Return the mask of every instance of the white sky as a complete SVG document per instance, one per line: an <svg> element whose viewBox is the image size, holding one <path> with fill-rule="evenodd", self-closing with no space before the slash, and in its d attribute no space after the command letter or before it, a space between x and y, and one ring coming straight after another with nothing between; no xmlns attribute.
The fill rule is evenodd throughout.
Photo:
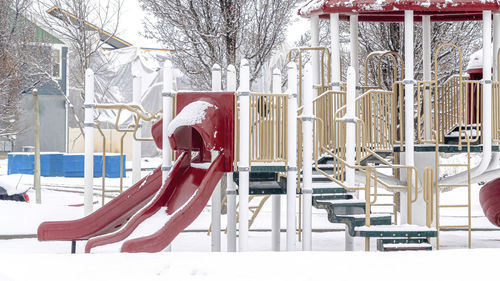
<svg viewBox="0 0 500 281"><path fill-rule="evenodd" d="M128 0L123 2L122 12L122 16L120 24L120 29L117 36L137 46L144 47L161 48L162 46L154 40L146 38L139 33L143 33L143 25L146 14L140 7L138 0ZM295 15L294 17L295 21L288 29L287 37L290 44L291 45L300 38L300 37L309 27L308 21Z"/></svg>

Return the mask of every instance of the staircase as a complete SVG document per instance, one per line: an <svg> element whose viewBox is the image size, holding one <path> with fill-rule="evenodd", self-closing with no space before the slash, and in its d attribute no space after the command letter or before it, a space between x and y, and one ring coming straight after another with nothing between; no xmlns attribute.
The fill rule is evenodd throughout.
<svg viewBox="0 0 500 281"><path fill-rule="evenodd" d="M364 94L356 98L356 115L358 119L356 131L356 165L349 165L345 160L345 153L335 153L331 151L340 151L345 152L345 144L338 141L341 137L333 136L333 142L325 141L324 136L328 125L323 122L316 122L316 138L313 159L317 159L314 171L313 182L313 190L320 184L324 185L331 184L338 186L337 192L317 194L313 192L313 207L326 211L329 223L344 223L352 237L365 237L365 250L370 251L370 238L377 238L377 250L385 251L432 250L429 239L437 236L437 230L429 227L409 224L397 225L397 212L394 210L394 220L392 214L379 214L374 212L373 207L390 205L377 203L377 198L381 197L377 188L382 186L393 192L405 192L410 193L408 215L411 224L411 204L417 200L414 191L418 183L414 175L415 167L396 165L392 164L393 156L393 136L398 125L395 121L395 107L388 105L395 100L396 91L369 90ZM379 176L380 170L385 169L405 170L410 175L405 185L392 185L386 182ZM353 186L346 186L344 177L346 168L354 169L367 175L364 183ZM352 195L352 191L360 191L365 193L364 200L352 198L339 198L339 195ZM346 134L344 124L333 119L334 132L340 132ZM345 105L335 108L335 119L341 117L345 114Z"/></svg>

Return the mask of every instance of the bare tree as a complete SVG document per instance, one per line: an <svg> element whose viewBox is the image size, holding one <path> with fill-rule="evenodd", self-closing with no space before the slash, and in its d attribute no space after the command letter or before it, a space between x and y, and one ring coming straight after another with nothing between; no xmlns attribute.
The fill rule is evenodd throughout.
<svg viewBox="0 0 500 281"><path fill-rule="evenodd" d="M47 0L39 2L35 9L39 17L41 24L50 28L51 32L68 45L69 49L69 80L71 87L79 90L80 94L71 98L79 99L76 104L83 104L84 94L85 72L87 68L92 68L97 76L104 65L108 63L103 56L98 56L108 39L116 35L119 26L121 9L124 0L109 0L97 2L89 1L63 0ZM73 103L65 94L60 87L56 87L65 98L70 107L73 116L83 136L82 118L78 117L77 110L82 116L82 110L75 109Z"/></svg>
<svg viewBox="0 0 500 281"><path fill-rule="evenodd" d="M479 40L481 27L479 22L473 21L466 21L462 22L433 22L432 27L431 49L434 53L440 45L446 43L452 43L461 49L464 64L466 63L471 54L480 48ZM404 29L402 23L361 23L360 34L360 57L366 57L370 52L386 50L398 53L404 57ZM459 55L455 48L447 47L441 50L437 57L438 67L438 79L442 82L451 76L459 73ZM415 30L415 79L422 80L423 75L422 54L422 31L421 24L417 23ZM389 75L385 75L382 80L383 86L388 87L392 86L392 80ZM369 76L372 84L377 82L372 80L375 76L376 67L372 65ZM433 52L432 57L432 70L434 73L434 61L435 55ZM465 71L466 65L463 65L463 70ZM386 63L385 68L387 69L389 65ZM364 65L364 61L359 65Z"/></svg>
<svg viewBox="0 0 500 281"><path fill-rule="evenodd" d="M21 115L20 108L20 102L23 94L49 81L49 77L40 72L38 68L43 68L48 69L51 64L51 49L44 44L43 38L37 38L35 33L36 27L31 20L28 12L31 4L31 0L0 0L0 135L18 133L24 128L19 128L18 121Z"/></svg>
<svg viewBox="0 0 500 281"><path fill-rule="evenodd" d="M364 72L365 61L368 55L375 51L388 51L395 52L404 57L404 29L402 23L376 23L362 22L359 28L359 61L361 77L363 82L366 74ZM471 21L464 22L433 22L432 27L431 50L435 51L441 44L450 43L457 45L462 50L463 64L463 70L465 71L465 64L472 53L480 48L480 33L481 27L479 22ZM447 79L454 74L458 74L459 70L459 56L455 49L448 47L444 47L440 52L438 58L438 78L441 82ZM422 34L421 23L416 23L415 28L415 79L421 80L423 76L422 53ZM342 61L344 78L345 78L347 66L350 63L349 52L346 48L349 41L349 26L348 22L341 22L340 28L341 38L341 43L343 47ZM388 89L392 87L392 63L389 59L382 62L382 86ZM330 33L328 21L320 21L320 46L330 46ZM372 86L376 84L375 78L377 77L377 60L371 60L368 66L368 86ZM310 33L306 32L301 38L297 44L306 46L310 44ZM432 70L434 73L434 52L432 55ZM304 57L304 62L309 59L308 53Z"/></svg>
<svg viewBox="0 0 500 281"><path fill-rule="evenodd" d="M251 65L251 80L254 81L259 75L265 62L269 59L274 49L278 48L285 39L285 31L291 19L297 0L190 0L140 0L143 9L153 16L145 22L145 35L162 43L165 47L177 51L172 54L171 59L188 77L194 86L205 89L210 87L210 69L216 63L224 67L230 64L237 65L240 59L245 58L249 60Z"/></svg>
<svg viewBox="0 0 500 281"><path fill-rule="evenodd" d="M102 48L106 43L106 38L98 37L103 34L109 38L117 34L119 25L121 8L124 0L110 0L97 2L89 1L61 0L47 0L38 4L37 10L43 24L51 27L51 32L68 45L71 57L70 74L70 84L74 87L84 89L84 76L85 70L91 66L91 62L94 56L98 54ZM97 65L93 64L92 67L97 74L102 66L102 64ZM98 30L104 31L99 34Z"/></svg>

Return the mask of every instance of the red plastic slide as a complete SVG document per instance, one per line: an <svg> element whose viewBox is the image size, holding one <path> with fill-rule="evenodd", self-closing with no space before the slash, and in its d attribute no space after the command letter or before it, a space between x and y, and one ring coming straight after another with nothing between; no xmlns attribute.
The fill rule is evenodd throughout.
<svg viewBox="0 0 500 281"><path fill-rule="evenodd" d="M229 92L225 93L209 93L205 92L191 93L182 93L177 94L177 116L171 122L167 133L171 147L180 155L162 187L161 169L157 168L152 175L144 179L110 202L87 217L75 221L42 223L38 230L39 240L73 240L95 238L88 241L85 251L89 252L94 247L125 241L121 246L121 252L157 252L168 246L172 240L200 214L208 201L215 187L225 172L232 172L234 144L234 94ZM162 143L162 121L153 124L152 135L159 149ZM216 158L212 163L213 152L219 152ZM197 156L191 160L192 152L197 152ZM157 216L166 220L156 220ZM147 223L155 223L154 227Z"/></svg>
<svg viewBox="0 0 500 281"><path fill-rule="evenodd" d="M480 203L483 210L486 216L490 222L499 227L500 227L500 178L494 180L489 182L482 187L480 191Z"/></svg>
<svg viewBox="0 0 500 281"><path fill-rule="evenodd" d="M142 223L160 210L161 207L166 207L167 214L171 216L167 223L153 234L148 236L129 240L124 242L121 249L122 252L157 252L162 250L167 247L176 236L193 221L200 214L207 203L216 185L223 175L223 154L219 155L216 160L212 163L208 169L191 167L190 154L184 152L180 157L165 184L152 203L142 210L128 222L126 226L117 232L90 240L84 249L88 254L92 248L124 240Z"/></svg>
<svg viewBox="0 0 500 281"><path fill-rule="evenodd" d="M160 188L162 184L161 168L156 168L152 174L142 179L134 185L105 205L88 216L77 220L65 221L43 222L38 229L38 241L63 240L82 240L115 231L127 222L127 220L150 201Z"/></svg>

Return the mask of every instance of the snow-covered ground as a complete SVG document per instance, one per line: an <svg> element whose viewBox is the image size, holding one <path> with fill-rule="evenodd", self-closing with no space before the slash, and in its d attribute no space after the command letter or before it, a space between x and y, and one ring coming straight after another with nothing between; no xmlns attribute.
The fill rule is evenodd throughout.
<svg viewBox="0 0 500 281"><path fill-rule="evenodd" d="M480 230L473 232L472 240L473 250L465 249L467 242L467 231L441 232L442 251L401 253L382 253L344 252L344 226L329 223L324 212L313 209L313 252L271 253L271 204L269 199L252 226L249 238L250 253L210 253L210 239L206 231L210 224L210 212L208 206L191 225L174 240L171 253L166 252L155 254L83 254L85 242L77 242L77 255L69 255L71 244L67 242L40 242L35 238L0 239L0 276L0 280L164 280L238 280L272 279L287 280L312 280L320 277L389 280L399 278L414 280L425 277L442 278L449 280L467 280L497 276L495 271L500 251L500 231L488 222L484 216L478 202L479 185L473 187L472 227ZM34 190L28 192L32 203L0 201L0 238L10 238L14 235L34 235L39 224L44 221L76 219L83 216L83 209L80 205L83 201L83 179L55 178L42 178L42 204L36 205ZM447 225L465 223L465 214L459 212L443 213L442 223ZM452 201L464 198L464 189L442 193L442 199ZM101 179L95 178L95 208L101 207ZM145 159L142 165L151 168L158 166L159 159ZM119 179L107 179L106 186L110 188L119 188ZM33 176L23 176L20 184L32 186ZM7 160L0 160L0 176L6 173ZM358 250L364 249L364 240L356 238L355 243ZM283 197L282 228L285 229L285 201ZM281 232L281 250L285 248L285 233ZM226 235L222 234L222 251L226 249ZM130 177L124 180L125 186L130 186ZM298 251L301 247L300 242L296 242ZM373 239L372 250L377 245ZM150 172L144 171L144 176ZM223 215L223 228L225 223Z"/></svg>

